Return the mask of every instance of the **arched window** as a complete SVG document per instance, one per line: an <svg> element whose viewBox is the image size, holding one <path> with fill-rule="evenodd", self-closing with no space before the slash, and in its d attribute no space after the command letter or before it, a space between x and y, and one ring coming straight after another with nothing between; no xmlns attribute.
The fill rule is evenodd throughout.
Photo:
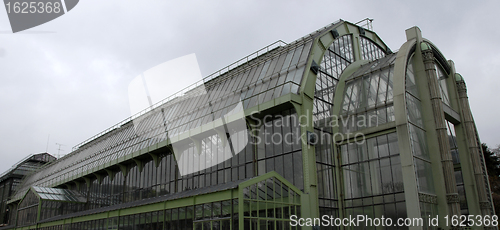
<svg viewBox="0 0 500 230"><path fill-rule="evenodd" d="M361 54L363 60L367 60L371 61L379 59L385 56L386 56L386 52L379 46L369 39L364 37L360 36L360 40Z"/></svg>
<svg viewBox="0 0 500 230"><path fill-rule="evenodd" d="M435 63L436 75L439 84L440 90L441 98L443 102L444 103L449 106L450 106L450 104L448 90L446 82L446 80L448 77L448 76L441 66L439 64Z"/></svg>

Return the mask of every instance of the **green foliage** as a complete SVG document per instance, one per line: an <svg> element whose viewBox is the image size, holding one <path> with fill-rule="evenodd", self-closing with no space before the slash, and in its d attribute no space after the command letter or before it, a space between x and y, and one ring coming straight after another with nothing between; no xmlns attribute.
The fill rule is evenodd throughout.
<svg viewBox="0 0 500 230"><path fill-rule="evenodd" d="M493 153L484 142L481 146L482 148L483 153L488 174L492 196L493 202L495 207L495 211L497 215L500 213L500 158Z"/></svg>
<svg viewBox="0 0 500 230"><path fill-rule="evenodd" d="M486 165L488 174L490 176L494 176L499 177L500 175L500 161L499 157L494 154L488 147L484 142L481 146L483 152Z"/></svg>

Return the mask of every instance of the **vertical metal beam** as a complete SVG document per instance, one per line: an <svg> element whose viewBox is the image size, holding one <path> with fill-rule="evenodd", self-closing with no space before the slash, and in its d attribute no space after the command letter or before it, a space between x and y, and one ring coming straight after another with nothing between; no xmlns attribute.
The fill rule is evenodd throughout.
<svg viewBox="0 0 500 230"><path fill-rule="evenodd" d="M151 156L155 164L155 167L158 167L160 163L161 159L162 158L157 155L157 154L149 152L148 154Z"/></svg>
<svg viewBox="0 0 500 230"><path fill-rule="evenodd" d="M407 112L405 104L406 96L405 98L406 90L405 85L407 60L411 54L412 47L416 44L417 38L416 36L412 37L409 37L407 42L403 44L400 48L395 61L393 80L393 91L394 109L398 143L400 154L405 200L408 218L422 218L419 197L414 159L410 142L410 134L408 126ZM409 230L419 230L423 227L415 226L409 226Z"/></svg>
<svg viewBox="0 0 500 230"><path fill-rule="evenodd" d="M454 167L447 133L446 122L443 110L441 97L439 89L439 84L437 79L433 53L430 48L421 49L425 68L425 73L427 78L434 121L436 126L437 140L439 144L439 151L442 165L445 184L446 196L450 215L459 215L461 214L460 210L459 199L454 172Z"/></svg>
<svg viewBox="0 0 500 230"><path fill-rule="evenodd" d="M126 166L122 164L116 164L120 169L122 173L124 178L128 175L128 171Z"/></svg>
<svg viewBox="0 0 500 230"><path fill-rule="evenodd" d="M142 171L144 167L144 163L142 161L135 158L131 159L135 162L138 168L139 172L143 172Z"/></svg>
<svg viewBox="0 0 500 230"><path fill-rule="evenodd" d="M116 173L115 174L112 170L108 169L105 169L105 170L107 173L110 179L110 181L113 181L114 177Z"/></svg>
<svg viewBox="0 0 500 230"><path fill-rule="evenodd" d="M37 213L36 222L37 224L40 220L41 212L42 203L41 205L42 201L39 197L39 204L38 202Z"/></svg>
<svg viewBox="0 0 500 230"><path fill-rule="evenodd" d="M238 189L238 220L239 228L237 229L245 229L244 222L244 202L243 189L244 188L240 187ZM234 204L233 203L232 208L234 208ZM233 222L235 221L230 221Z"/></svg>
<svg viewBox="0 0 500 230"><path fill-rule="evenodd" d="M492 208L492 204L488 200L488 194L486 190L489 186L485 183L484 176L486 175L481 164L482 152L478 142L478 138L468 99L466 85L464 81L461 76L456 81L458 91L461 110L460 112L462 116L464 127L465 127L466 141L469 148L469 151L473 167L477 193L479 198L479 205L483 216L484 215L490 215L494 212Z"/></svg>
<svg viewBox="0 0 500 230"><path fill-rule="evenodd" d="M474 173L473 165L471 159L471 153L468 148L467 137L464 124L462 119L460 102L459 97L457 81L462 80L461 74L457 74L454 62L452 60L448 60L448 64L450 65L450 76L446 80L446 84L448 88L450 103L453 110L457 111L459 122L452 122L456 133L456 144L457 144L460 161L460 169L462 173L463 187L465 192L467 207L470 215L481 215L481 209L479 203L479 198L477 191L476 179ZM460 80L455 80L457 75Z"/></svg>

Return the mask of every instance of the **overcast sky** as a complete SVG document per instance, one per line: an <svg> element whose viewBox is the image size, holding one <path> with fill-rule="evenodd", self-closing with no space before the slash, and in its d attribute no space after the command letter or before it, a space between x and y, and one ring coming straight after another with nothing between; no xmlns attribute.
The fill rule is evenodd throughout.
<svg viewBox="0 0 500 230"><path fill-rule="evenodd" d="M52 21L26 31L13 34L5 10L0 9L0 152L0 172L4 171L25 156L46 151L54 155L58 154L58 143L62 145L60 155L67 154L77 144L130 116L128 93L128 85L134 78L144 71L166 61L192 53L196 54L202 75L206 76L215 71L277 40L293 41L339 19L355 22L368 17L374 19L374 30L392 50L397 50L406 40L404 30L416 25L420 28L424 37L432 41L444 54L446 58L454 60L458 72L465 78L472 109L482 141L493 147L499 144L500 110L498 92L500 88L500 44L497 40L500 36L497 13L500 8L500 2L496 0L485 1L292 1L177 1L81 0L77 6L66 14Z"/></svg>

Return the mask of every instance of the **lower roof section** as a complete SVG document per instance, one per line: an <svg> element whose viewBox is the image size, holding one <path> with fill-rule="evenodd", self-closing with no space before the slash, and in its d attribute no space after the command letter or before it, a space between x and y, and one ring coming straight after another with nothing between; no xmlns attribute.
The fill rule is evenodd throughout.
<svg viewBox="0 0 500 230"><path fill-rule="evenodd" d="M163 210L191 206L196 206L214 202L233 200L237 206L234 207L233 213L238 215L234 219L240 219L247 218L251 209L256 207L247 207L249 202L253 202L276 203L276 205L289 205L298 207L303 205L300 197L306 195L280 175L274 171L255 177L208 187L172 194L116 205L83 211L73 213L50 218L33 223L37 228L53 226L59 226L78 223L88 221L105 219ZM8 226L0 229L18 229L14 226ZM33 226L23 225L22 229L35 227Z"/></svg>
<svg viewBox="0 0 500 230"><path fill-rule="evenodd" d="M32 189L38 196L40 199L45 200L59 201L72 202L77 202L84 203L88 200L78 192L76 191L65 189L55 188L39 187L34 186Z"/></svg>
<svg viewBox="0 0 500 230"><path fill-rule="evenodd" d="M238 188L238 185L250 179L243 180L235 181L214 186L206 187L193 190L190 190L178 193L169 194L148 199L144 199L131 202L104 207L95 209L92 209L80 212L59 216L47 219L40 222L40 223L44 223L77 217L96 214L106 212L137 207L152 204L175 200L189 197L193 197L201 195L215 193L233 189ZM226 198L230 200L230 197Z"/></svg>

